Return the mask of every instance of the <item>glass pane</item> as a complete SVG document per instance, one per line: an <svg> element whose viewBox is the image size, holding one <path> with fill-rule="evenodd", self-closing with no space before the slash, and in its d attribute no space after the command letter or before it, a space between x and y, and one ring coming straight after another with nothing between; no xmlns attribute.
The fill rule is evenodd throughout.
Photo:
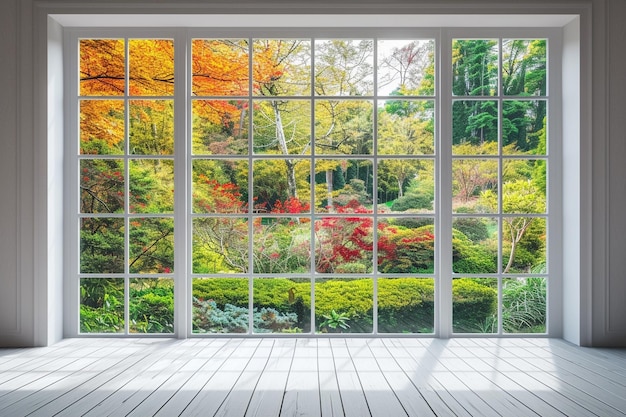
<svg viewBox="0 0 626 417"><path fill-rule="evenodd" d="M434 333L434 279L426 278L378 278L378 333Z"/></svg>
<svg viewBox="0 0 626 417"><path fill-rule="evenodd" d="M222 160L194 159L192 163L192 187L193 209L194 213L248 213L248 160Z"/></svg>
<svg viewBox="0 0 626 417"><path fill-rule="evenodd" d="M129 269L131 273L169 273L173 272L174 266L174 220L170 218L130 218L129 243Z"/></svg>
<svg viewBox="0 0 626 417"><path fill-rule="evenodd" d="M378 169L378 213L396 212L423 213L433 212L435 195L434 161L430 159L380 159Z"/></svg>
<svg viewBox="0 0 626 417"><path fill-rule="evenodd" d="M254 211L258 213L286 213L304 213L310 211L310 161L303 159L269 159L267 160L254 160L253 165L253 175Z"/></svg>
<svg viewBox="0 0 626 417"><path fill-rule="evenodd" d="M120 159L80 159L80 213L118 213L124 211L124 192L125 188L124 173L124 162Z"/></svg>
<svg viewBox="0 0 626 417"><path fill-rule="evenodd" d="M123 39L81 39L79 47L80 51L80 96L120 96L125 94L125 43Z"/></svg>
<svg viewBox="0 0 626 417"><path fill-rule="evenodd" d="M356 40L335 39L331 40L315 40L315 94L321 96L368 96L373 95L373 54L374 46L372 40Z"/></svg>
<svg viewBox="0 0 626 417"><path fill-rule="evenodd" d="M505 100L502 105L503 117L502 122L503 154L522 154L545 155L547 147L546 139L547 135L546 118L547 101L543 100Z"/></svg>
<svg viewBox="0 0 626 417"><path fill-rule="evenodd" d="M495 101L488 100L486 101L453 101L453 120L453 154L458 155L484 155L482 154L494 155L498 154L498 103Z"/></svg>
<svg viewBox="0 0 626 417"><path fill-rule="evenodd" d="M121 333L125 332L124 315L124 278L80 278L80 333Z"/></svg>
<svg viewBox="0 0 626 417"><path fill-rule="evenodd" d="M315 283L315 309L316 331L323 333L373 333L373 281L370 277L365 279L317 279Z"/></svg>
<svg viewBox="0 0 626 417"><path fill-rule="evenodd" d="M542 160L508 159L503 159L503 184L502 209L503 213L517 214L520 213L535 213L539 214L546 213L547 206L546 195L546 161Z"/></svg>
<svg viewBox="0 0 626 417"><path fill-rule="evenodd" d="M162 159L131 159L129 162L129 185L130 189L129 202L129 211L133 213L172 213L174 210L174 161Z"/></svg>
<svg viewBox="0 0 626 417"><path fill-rule="evenodd" d="M494 159L468 159L454 159L452 162L452 193L453 211L456 213L494 213L498 212L498 160Z"/></svg>
<svg viewBox="0 0 626 417"><path fill-rule="evenodd" d="M373 161L357 159L352 160L338 159L318 160L315 163L315 212L336 212L340 213L365 212L372 212L372 205Z"/></svg>
<svg viewBox="0 0 626 417"><path fill-rule="evenodd" d="M247 333L249 326L248 306L249 300L248 279L232 278L193 278L192 283L192 333Z"/></svg>
<svg viewBox="0 0 626 417"><path fill-rule="evenodd" d="M434 40L378 40L378 95L434 95L435 78L434 73Z"/></svg>
<svg viewBox="0 0 626 417"><path fill-rule="evenodd" d="M498 40L463 40L455 39L452 44L453 94L457 96L493 96L498 94L497 88L498 78Z"/></svg>
<svg viewBox="0 0 626 417"><path fill-rule="evenodd" d="M546 219L539 217L504 217L503 222L502 253L503 257L502 262L503 273L543 273L547 271L547 261L546 254L547 234Z"/></svg>
<svg viewBox="0 0 626 417"><path fill-rule="evenodd" d="M255 39L253 43L253 62L254 94L262 96L287 96L310 95L311 73L311 44L310 40L288 39Z"/></svg>
<svg viewBox="0 0 626 417"><path fill-rule="evenodd" d="M130 329L131 333L174 333L174 280L165 278L147 278L145 279L130 279L129 311Z"/></svg>
<svg viewBox="0 0 626 417"><path fill-rule="evenodd" d="M219 155L248 155L248 142L249 120L248 103L244 101L228 100L193 100L192 105L193 119L192 154Z"/></svg>
<svg viewBox="0 0 626 417"><path fill-rule="evenodd" d="M193 254L192 252L193 273L244 273L249 271L248 244L248 221L244 218L222 217L214 217L210 218L194 218L192 224Z"/></svg>
<svg viewBox="0 0 626 417"><path fill-rule="evenodd" d="M414 218L404 217L400 218L386 217L379 217L378 222L378 240L377 244L378 254L378 272L383 273L433 273L435 269L435 247L434 218Z"/></svg>
<svg viewBox="0 0 626 417"><path fill-rule="evenodd" d="M498 311L497 307L498 299L498 282L497 278L455 278L452 283L453 299L453 333L498 333Z"/></svg>
<svg viewBox="0 0 626 417"><path fill-rule="evenodd" d="M299 155L310 154L311 142L311 103L307 100L272 100L270 101L255 101L253 111L253 148L255 154L295 154Z"/></svg>
<svg viewBox="0 0 626 417"><path fill-rule="evenodd" d="M315 257L316 272L323 273L371 273L373 265L373 219L369 217L325 217L315 222ZM344 213L355 211L350 208L340 211Z"/></svg>
<svg viewBox="0 0 626 417"><path fill-rule="evenodd" d="M254 226L254 273L304 273L310 271L310 252L311 227L309 218L256 218Z"/></svg>
<svg viewBox="0 0 626 417"><path fill-rule="evenodd" d="M174 153L174 115L173 100L130 100L129 131L129 152L132 154L155 155L170 155Z"/></svg>
<svg viewBox="0 0 626 417"><path fill-rule="evenodd" d="M120 100L80 100L80 154L115 155L125 154L125 108L124 101Z"/></svg>
<svg viewBox="0 0 626 417"><path fill-rule="evenodd" d="M118 218L81 218L80 241L80 273L124 273L124 219Z"/></svg>
<svg viewBox="0 0 626 417"><path fill-rule="evenodd" d="M483 217L453 217L452 241L453 251L453 272L458 273L472 274L493 273L497 273L498 247L498 220L495 218Z"/></svg>
<svg viewBox="0 0 626 417"><path fill-rule="evenodd" d="M192 91L195 96L244 96L248 94L249 88L249 59L248 44L247 40L231 39L192 39Z"/></svg>
<svg viewBox="0 0 626 417"><path fill-rule="evenodd" d="M315 147L317 154L337 154L368 155L372 154L373 122L373 102L364 100L320 100L315 103Z"/></svg>
<svg viewBox="0 0 626 417"><path fill-rule="evenodd" d="M309 333L311 329L311 282L309 278L255 278L253 282L254 318L254 333Z"/></svg>
<svg viewBox="0 0 626 417"><path fill-rule="evenodd" d="M134 96L170 96L174 94L174 44L173 40L156 39L131 39L129 42L129 95Z"/></svg>
<svg viewBox="0 0 626 417"><path fill-rule="evenodd" d="M378 153L385 155L411 155L434 154L435 150L434 143L434 101L418 100L388 100L379 102L378 117Z"/></svg>
<svg viewBox="0 0 626 417"><path fill-rule="evenodd" d="M545 278L533 277L526 277L528 278L503 279L503 293L502 297L503 307L502 317L503 323L503 329L505 333L546 333L547 299L547 287Z"/></svg>
<svg viewBox="0 0 626 417"><path fill-rule="evenodd" d="M503 91L505 95L539 95L543 96L547 95L547 75L546 71L547 51L547 43L545 39L526 40L512 39L503 39L502 44L503 53L502 74Z"/></svg>

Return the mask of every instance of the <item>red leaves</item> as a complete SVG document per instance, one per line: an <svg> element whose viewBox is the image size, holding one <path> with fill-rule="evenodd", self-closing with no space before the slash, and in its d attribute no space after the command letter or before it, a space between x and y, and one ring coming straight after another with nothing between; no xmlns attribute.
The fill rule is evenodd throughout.
<svg viewBox="0 0 626 417"><path fill-rule="evenodd" d="M274 207L272 208L271 213L287 213L292 214L305 213L310 212L310 202L303 202L295 197L290 197L283 203L278 200L274 203Z"/></svg>

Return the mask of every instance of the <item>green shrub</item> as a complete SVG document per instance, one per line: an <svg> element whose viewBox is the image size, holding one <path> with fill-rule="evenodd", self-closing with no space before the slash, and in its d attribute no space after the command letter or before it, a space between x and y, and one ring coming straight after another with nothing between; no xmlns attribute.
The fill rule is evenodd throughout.
<svg viewBox="0 0 626 417"><path fill-rule="evenodd" d="M390 219L389 225L402 227L410 229L416 229L425 226L433 226L433 218L415 217L399 217L401 218Z"/></svg>
<svg viewBox="0 0 626 417"><path fill-rule="evenodd" d="M433 196L427 194L407 194L401 197L400 197L394 201L391 207L391 210L397 212L403 212L408 210L425 209L432 209Z"/></svg>
<svg viewBox="0 0 626 417"><path fill-rule="evenodd" d="M493 332L493 323L497 323L497 290L482 284L470 278L454 279L452 284L453 300L453 328L455 332L464 333L470 332L474 333Z"/></svg>
<svg viewBox="0 0 626 417"><path fill-rule="evenodd" d="M248 280L237 278L211 278L207 279L193 279L193 296L201 300L212 300L216 303L218 307L222 308L227 304L243 307L248 307Z"/></svg>
<svg viewBox="0 0 626 417"><path fill-rule="evenodd" d="M133 291L131 287L129 311L131 324L130 328L131 332L152 333L174 333L174 304L173 283L170 289L161 287L144 289L140 291Z"/></svg>
<svg viewBox="0 0 626 417"><path fill-rule="evenodd" d="M398 278L378 279L378 318L379 332L387 333L391 332L430 333L434 331L434 280L430 279Z"/></svg>
<svg viewBox="0 0 626 417"><path fill-rule="evenodd" d="M193 304L193 332L198 333L245 333L248 329L248 309L230 304L225 304L221 309L216 302L212 300L201 300L194 297Z"/></svg>
<svg viewBox="0 0 626 417"><path fill-rule="evenodd" d="M124 323L123 310L117 308L113 310L93 308L85 305L81 305L80 310L80 331L84 333L116 333L124 331Z"/></svg>
<svg viewBox="0 0 626 417"><path fill-rule="evenodd" d="M453 224L453 228L459 231L469 238L473 242L477 243L485 240L489 237L489 233L487 225L482 219L476 218L459 217L454 220Z"/></svg>
<svg viewBox="0 0 626 417"><path fill-rule="evenodd" d="M452 233L453 239L453 271L456 273L465 273L469 274L476 273L491 273L496 272L496 261L497 255L491 252L483 245L477 244L473 242L464 234L460 230L453 229Z"/></svg>
<svg viewBox="0 0 626 417"><path fill-rule="evenodd" d="M393 256L387 257L378 256L381 261L379 265L379 270L384 273L432 273L434 270L434 241L433 226L429 225L416 229L400 229L385 236L394 247Z"/></svg>
<svg viewBox="0 0 626 417"><path fill-rule="evenodd" d="M219 308L215 301L211 300L206 301L194 298L193 303L193 331L196 333L243 333L248 331L248 309L230 304L225 304L223 308ZM274 309L265 307L260 309L255 308L253 312L253 324L255 333L281 332L296 332L299 330L295 325L297 321L297 315L294 313L281 313Z"/></svg>
<svg viewBox="0 0 626 417"><path fill-rule="evenodd" d="M434 320L434 280L414 278L381 278L378 282L378 301L379 332L432 332ZM194 329L231 329L227 332L247 331L247 281L240 279L209 279L194 281L194 296L198 301L194 301ZM315 283L316 312L315 317L318 324L324 322L324 315L328 316L334 311L349 318L350 332L371 332L373 309L373 280L369 279L344 279L320 280ZM260 309L273 309L278 318L276 323L259 326L260 331L266 326L275 326L271 331L288 331L307 328L310 321L311 285L307 279L300 281L282 278L255 279L254 288L254 303ZM494 312L497 299L497 291L470 279L457 279L453 283L455 331L477 331ZM216 317L210 320L213 324L205 324L202 317L207 317L207 306L201 307L201 303L213 303ZM236 309L228 300L245 300L245 304L238 304ZM292 327L283 327L283 321ZM226 313L230 317L220 317Z"/></svg>
<svg viewBox="0 0 626 417"><path fill-rule="evenodd" d="M524 278L522 279L508 279L504 281L503 292L503 327L504 331L512 333L524 332L531 333L541 333L545 332L546 319L546 301L547 291L545 278Z"/></svg>

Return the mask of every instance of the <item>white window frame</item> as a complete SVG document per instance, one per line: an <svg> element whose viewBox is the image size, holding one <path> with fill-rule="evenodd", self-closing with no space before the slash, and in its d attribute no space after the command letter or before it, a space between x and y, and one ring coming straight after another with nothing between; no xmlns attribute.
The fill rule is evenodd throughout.
<svg viewBox="0 0 626 417"><path fill-rule="evenodd" d="M549 81L559 79L561 72L561 30L553 28L473 28L339 29L317 28L302 36L335 37L371 37L426 38L435 39L437 53L437 82L433 98L437 104L436 115L436 188L435 227L436 233L435 272L435 333L424 335L430 337L498 336L513 337L517 335L503 333L500 325L499 333L479 334L460 334L452 332L452 262L444 259L443 253L452 253L451 234L452 227L451 194L451 171L452 162L451 145L451 112L452 104L451 89L451 41L456 38L549 38L548 92L549 106L548 142L549 146L548 182L549 210L553 220L548 223L549 245L547 256L549 268L547 333L539 336L552 336L554 328L559 329L558 314L550 314L561 308L562 276L562 228L558 218L563 209L561 194L561 162L562 148L561 83ZM293 36L298 30L276 29L196 29L174 28L143 29L137 28L68 28L65 32L65 76L66 118L68 127L78 126L76 101L78 84L76 80L77 56L76 40L81 37L136 38L175 38L175 67L177 84L174 96L175 106L175 190L185 190L185 195L190 195L190 158L187 148L191 142L190 116L191 104L189 91L191 80L186 75L190 57L184 53L189 47L191 38L248 37L272 37ZM188 199L177 195L175 202L175 337L196 337L201 335L192 333L191 316L191 231ZM79 333L79 295L78 290L79 238L66 240L71 243L66 251L65 294L69 296L70 309L66 309L64 325L67 336L126 336L130 334L83 334ZM70 236L79 236L78 225L75 216L80 197L76 180L69 175L77 170L78 129L73 137L70 133L65 144L68 164L65 181L71 209L65 211L65 233ZM128 309L128 291L126 291L124 308ZM374 331L370 336L387 336ZM132 336L155 336L132 333ZM496 276L500 281L503 273ZM374 301L377 296L375 286Z"/></svg>

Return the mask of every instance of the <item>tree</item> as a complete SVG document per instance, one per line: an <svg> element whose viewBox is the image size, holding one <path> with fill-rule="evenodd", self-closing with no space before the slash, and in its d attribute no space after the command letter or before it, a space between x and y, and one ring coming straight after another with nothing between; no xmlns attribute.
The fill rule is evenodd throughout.
<svg viewBox="0 0 626 417"><path fill-rule="evenodd" d="M256 131L262 135L271 132L266 129L260 129L258 125L264 121L270 121L273 128L272 137L255 139L255 146L257 150L262 143L264 148L277 149L281 155L304 154L310 147L310 123L305 119L301 121L305 128L303 134L301 126L294 125L291 136L286 134L285 127L284 114L289 113L292 101L274 98L289 95L295 95L310 92L310 85L309 42L297 40L255 40L254 49L253 71L255 86L255 93L260 96L271 97L267 102L270 111L266 113L261 105L258 109L262 114L255 118ZM289 197L297 198L297 184L294 158L285 158ZM299 119L293 117L286 122L292 124Z"/></svg>
<svg viewBox="0 0 626 417"><path fill-rule="evenodd" d="M425 91L417 92L418 88L423 86L426 69L433 64L433 58L434 42L425 40L419 41L378 41L379 55L379 78L378 85L379 91L389 85L394 91L402 91L404 95L427 95ZM390 48L390 51L386 51L388 44L394 45Z"/></svg>
<svg viewBox="0 0 626 417"><path fill-rule="evenodd" d="M458 158L453 161L452 169L453 187L453 195L457 202L467 204L473 201L482 192L497 186L498 164L496 160L490 159L468 158ZM471 155L476 151L476 147L468 143L454 146L452 151L457 155ZM488 154L497 152L497 143L492 143L486 144L481 148Z"/></svg>
<svg viewBox="0 0 626 417"><path fill-rule="evenodd" d="M498 57L497 48L497 41L493 40L457 40L453 41L453 55L452 59L453 71L453 94L457 96L484 96L495 95L497 88Z"/></svg>
<svg viewBox="0 0 626 417"><path fill-rule="evenodd" d="M546 205L545 195L535 186L531 180L518 179L514 181L508 181L503 184L502 207L502 213L519 214L521 216L509 217L503 217L503 235L510 245L510 250L508 260L503 269L503 273L509 272L515 260L516 251L530 227L539 219L536 217L525 217L521 214L545 213ZM486 190L481 195L481 199L483 203L489 206L494 210L497 209L497 194L491 190Z"/></svg>

